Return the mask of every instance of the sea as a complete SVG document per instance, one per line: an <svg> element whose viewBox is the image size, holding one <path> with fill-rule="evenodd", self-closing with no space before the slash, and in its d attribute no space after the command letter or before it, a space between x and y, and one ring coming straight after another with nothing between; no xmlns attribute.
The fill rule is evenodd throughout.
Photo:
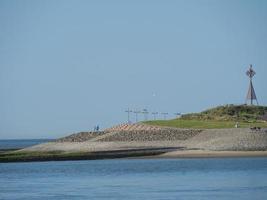
<svg viewBox="0 0 267 200"><path fill-rule="evenodd" d="M35 145L42 143L48 142L53 140L51 139L6 139L4 140L0 140L0 150L18 149L20 149Z"/></svg>
<svg viewBox="0 0 267 200"><path fill-rule="evenodd" d="M79 200L83 199L92 200L187 200L234 200L238 199L247 200L262 200L267 199L267 158L261 157L257 158L217 158L195 159L118 159L96 160L72 161L35 162L15 163L0 163L0 200L45 200L49 199L64 200Z"/></svg>

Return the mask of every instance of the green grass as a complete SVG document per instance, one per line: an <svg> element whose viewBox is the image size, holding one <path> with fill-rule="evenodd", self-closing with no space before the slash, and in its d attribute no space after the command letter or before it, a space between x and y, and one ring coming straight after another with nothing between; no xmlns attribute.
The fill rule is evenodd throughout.
<svg viewBox="0 0 267 200"><path fill-rule="evenodd" d="M206 110L202 112L198 113L191 113L183 115L178 119L168 120L148 121L143 123L152 125L165 126L171 127L186 128L204 129L221 128L234 128L236 123L239 122L239 127L243 128L254 127L267 127L267 122L261 120L263 115L267 112L267 106L263 106L233 105L226 105L224 106L220 106Z"/></svg>
<svg viewBox="0 0 267 200"><path fill-rule="evenodd" d="M200 120L182 119L175 119L171 120L160 120L143 122L150 125L152 125L163 126L181 128L186 128L205 129L226 128L234 128L236 123L235 121L227 121L207 120ZM239 127L244 128L255 127L267 127L267 122L259 122L261 121L255 122L248 122L242 121L244 122L239 122Z"/></svg>
<svg viewBox="0 0 267 200"><path fill-rule="evenodd" d="M252 105L254 106L242 105L226 105L224 106L220 106L206 110L202 112L198 113L193 113L182 115L181 119L194 120L206 120L225 121L256 121L262 117L266 112L267 114L267 107L265 106L258 106Z"/></svg>

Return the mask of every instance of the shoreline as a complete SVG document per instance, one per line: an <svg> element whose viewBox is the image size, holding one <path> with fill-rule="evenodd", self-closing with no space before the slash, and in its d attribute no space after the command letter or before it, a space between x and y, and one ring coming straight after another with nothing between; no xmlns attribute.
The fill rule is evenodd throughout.
<svg viewBox="0 0 267 200"><path fill-rule="evenodd" d="M47 152L33 151L35 152L27 151L22 152L16 151L8 152L4 153L0 153L0 163L17 162L27 162L50 161L57 161L80 160L89 160L110 159L125 158L136 157L140 157L158 155L175 150L180 148L165 147L167 148L142 148L122 150L101 151L89 152L69 152L53 151Z"/></svg>
<svg viewBox="0 0 267 200"><path fill-rule="evenodd" d="M154 157L163 158L224 158L243 157L267 157L267 151L216 151L198 150L187 150L183 151L180 151L168 152Z"/></svg>
<svg viewBox="0 0 267 200"><path fill-rule="evenodd" d="M168 159L199 158L234 158L257 157L267 157L267 151L217 151L195 150L189 150L173 148L151 148L149 149L138 149L118 150L110 151L88 152L74 152L70 153L62 152L45 152L47 153L39 152L26 152L17 154L13 152L5 153L0 153L0 163L21 162L31 162L54 161L63 161L86 160L114 159Z"/></svg>
<svg viewBox="0 0 267 200"><path fill-rule="evenodd" d="M256 133L247 128L215 129L198 130L194 129L164 128L155 127L142 124L134 124L132 125L125 125L113 128L100 133L98 132L81 132L72 134L63 138L60 138L54 141L39 144L15 151L10 151L0 152L0 163L7 162L21 162L44 161L79 160L114 159L123 158L141 158L145 159L156 158L215 158L238 157L267 157L267 134L264 130Z"/></svg>
<svg viewBox="0 0 267 200"><path fill-rule="evenodd" d="M4 149L0 149L0 153L2 153L10 151L15 151L23 149L24 148L6 148Z"/></svg>

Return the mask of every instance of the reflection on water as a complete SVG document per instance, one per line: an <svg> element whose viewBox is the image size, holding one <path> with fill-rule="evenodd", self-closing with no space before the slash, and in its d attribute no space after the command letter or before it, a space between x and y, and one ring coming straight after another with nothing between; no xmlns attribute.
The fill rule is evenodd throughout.
<svg viewBox="0 0 267 200"><path fill-rule="evenodd" d="M55 199L121 199L125 200L142 199L247 199L264 199L267 195L267 158L231 158L226 159L129 159L82 161L44 162L24 163L0 163L0 199L46 199L50 198Z"/></svg>

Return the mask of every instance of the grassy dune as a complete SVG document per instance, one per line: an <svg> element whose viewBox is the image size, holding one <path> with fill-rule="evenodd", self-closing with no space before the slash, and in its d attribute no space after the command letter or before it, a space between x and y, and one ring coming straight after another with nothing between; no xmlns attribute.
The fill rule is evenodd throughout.
<svg viewBox="0 0 267 200"><path fill-rule="evenodd" d="M195 128L202 129L223 128L234 128L237 121L239 123L239 127L243 128L254 127L267 127L267 122L261 119L267 112L267 107L263 106L258 106L236 105L226 105L224 106L220 106L210 109L204 111L199 113L193 113L182 115L182 117L178 119L168 120L147 121L146 123L152 125L165 126L181 128Z"/></svg>
<svg viewBox="0 0 267 200"><path fill-rule="evenodd" d="M149 121L145 122L146 124L159 126L163 126L181 128L187 128L206 129L225 128L234 128L236 123L235 121L224 121L208 120L204 120L182 119L175 119L171 120L163 120ZM244 128L255 127L267 127L267 123L265 122L248 122L242 121L244 122L239 122L239 127Z"/></svg>

